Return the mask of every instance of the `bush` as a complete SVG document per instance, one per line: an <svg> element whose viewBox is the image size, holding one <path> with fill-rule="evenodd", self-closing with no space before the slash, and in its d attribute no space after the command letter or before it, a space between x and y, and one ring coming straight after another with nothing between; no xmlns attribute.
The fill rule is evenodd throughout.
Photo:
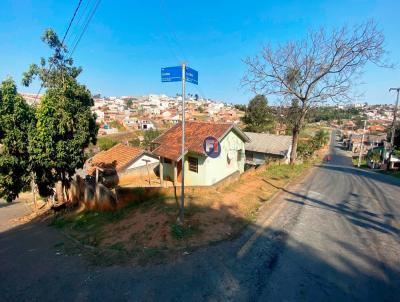
<svg viewBox="0 0 400 302"><path fill-rule="evenodd" d="M312 156L315 150L315 146L313 145L312 140L308 141L300 141L298 144L297 149L298 156L304 159L308 158Z"/></svg>
<svg viewBox="0 0 400 302"><path fill-rule="evenodd" d="M317 150L328 143L329 139L329 134L326 130L320 129L312 138L306 141L299 141L297 148L297 152L299 156L305 159L311 157L314 153Z"/></svg>

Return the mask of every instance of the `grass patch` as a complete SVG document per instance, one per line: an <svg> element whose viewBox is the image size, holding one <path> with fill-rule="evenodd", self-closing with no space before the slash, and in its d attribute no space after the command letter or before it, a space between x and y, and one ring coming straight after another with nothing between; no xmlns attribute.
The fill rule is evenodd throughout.
<svg viewBox="0 0 400 302"><path fill-rule="evenodd" d="M311 166L311 163L307 162L308 163L304 163L293 165L272 165L267 168L263 173L263 176L269 179L278 180L288 180L301 174L303 171Z"/></svg>
<svg viewBox="0 0 400 302"><path fill-rule="evenodd" d="M361 160L360 164L360 168L367 168L367 161L365 157L362 157ZM358 166L358 162L359 156L353 156L352 159L353 166Z"/></svg>
<svg viewBox="0 0 400 302"><path fill-rule="evenodd" d="M174 223L170 225L170 230L173 237L179 240L181 240L189 237L199 232L199 229L189 225L188 226L177 224L178 223Z"/></svg>

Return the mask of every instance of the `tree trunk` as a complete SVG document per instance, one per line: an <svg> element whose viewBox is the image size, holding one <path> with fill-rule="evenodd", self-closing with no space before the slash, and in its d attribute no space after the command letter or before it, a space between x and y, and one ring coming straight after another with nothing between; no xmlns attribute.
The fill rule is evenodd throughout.
<svg viewBox="0 0 400 302"><path fill-rule="evenodd" d="M293 128L292 143L292 147L290 155L290 163L292 166L295 162L297 158L297 149L299 134L300 131L299 128L295 127Z"/></svg>
<svg viewBox="0 0 400 302"><path fill-rule="evenodd" d="M301 110L300 116L298 120L294 126L292 132L293 132L292 137L292 147L291 154L290 163L292 166L295 162L297 158L297 148L300 131L302 129L308 109L307 109L305 101L302 101L303 103Z"/></svg>

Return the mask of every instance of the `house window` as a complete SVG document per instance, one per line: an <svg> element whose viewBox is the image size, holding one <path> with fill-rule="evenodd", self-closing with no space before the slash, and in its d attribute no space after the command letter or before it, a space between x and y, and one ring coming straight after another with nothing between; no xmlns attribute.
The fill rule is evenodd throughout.
<svg viewBox="0 0 400 302"><path fill-rule="evenodd" d="M164 163L168 164L172 164L172 161L170 159L164 158Z"/></svg>
<svg viewBox="0 0 400 302"><path fill-rule="evenodd" d="M189 166L189 171L195 172L198 173L198 158L189 156L188 158Z"/></svg>

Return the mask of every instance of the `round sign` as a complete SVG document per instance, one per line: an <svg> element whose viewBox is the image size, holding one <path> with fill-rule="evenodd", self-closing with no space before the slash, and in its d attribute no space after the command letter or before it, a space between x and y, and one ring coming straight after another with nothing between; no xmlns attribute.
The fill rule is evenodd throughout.
<svg viewBox="0 0 400 302"><path fill-rule="evenodd" d="M220 155L221 151L221 147L219 141L214 137L210 136L206 138L205 139L203 143L203 148L205 152L208 156L212 158L216 158Z"/></svg>

